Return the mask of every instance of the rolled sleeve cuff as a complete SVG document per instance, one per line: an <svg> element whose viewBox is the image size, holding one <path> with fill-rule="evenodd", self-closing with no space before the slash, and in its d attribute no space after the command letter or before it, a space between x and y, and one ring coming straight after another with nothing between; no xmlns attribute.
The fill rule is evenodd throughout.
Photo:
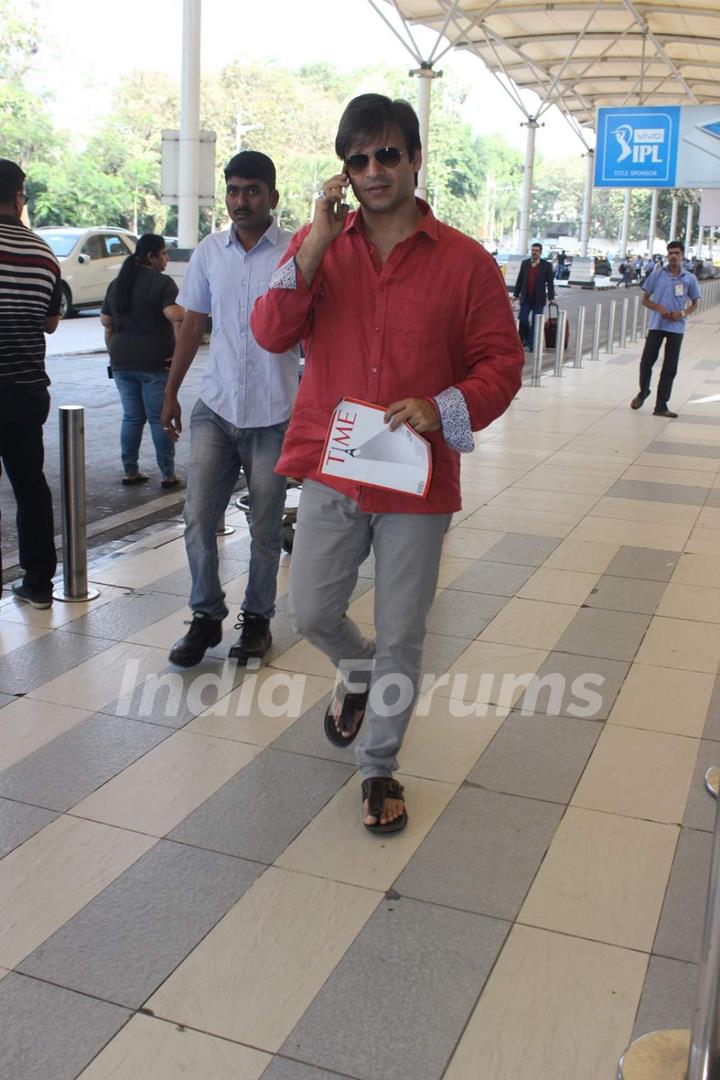
<svg viewBox="0 0 720 1080"><path fill-rule="evenodd" d="M468 453L473 451L475 447L467 404L461 391L456 387L450 387L437 395L432 399L437 407L440 417L444 439L453 450L462 453Z"/></svg>
<svg viewBox="0 0 720 1080"><path fill-rule="evenodd" d="M291 258L274 272L269 282L269 289L276 289L297 290L297 276L295 259Z"/></svg>

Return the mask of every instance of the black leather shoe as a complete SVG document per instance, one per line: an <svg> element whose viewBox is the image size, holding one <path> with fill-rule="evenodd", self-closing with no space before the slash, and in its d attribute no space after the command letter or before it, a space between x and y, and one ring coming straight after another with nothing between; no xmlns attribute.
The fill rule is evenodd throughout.
<svg viewBox="0 0 720 1080"><path fill-rule="evenodd" d="M231 648L228 655L242 664L251 659L261 659L272 645L272 636L270 630L270 619L250 612L243 612L239 617L239 621L235 625L235 629L241 629L241 634L237 641Z"/></svg>
<svg viewBox="0 0 720 1080"><path fill-rule="evenodd" d="M631 408L634 410L641 408L645 400L645 398L642 394L638 394L631 402Z"/></svg>
<svg viewBox="0 0 720 1080"><path fill-rule="evenodd" d="M195 613L186 634L173 645L169 655L170 662L177 666L190 667L197 665L203 658L205 653L208 648L219 644L222 638L222 621L211 618L201 613Z"/></svg>
<svg viewBox="0 0 720 1080"><path fill-rule="evenodd" d="M678 418L678 414L666 408L662 409L655 408L652 415L668 418Z"/></svg>

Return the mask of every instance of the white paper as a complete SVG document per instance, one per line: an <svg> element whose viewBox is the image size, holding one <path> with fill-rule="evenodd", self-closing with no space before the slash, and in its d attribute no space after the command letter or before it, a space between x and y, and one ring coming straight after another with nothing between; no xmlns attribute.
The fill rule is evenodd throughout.
<svg viewBox="0 0 720 1080"><path fill-rule="evenodd" d="M322 474L423 497L427 494L431 473L431 452L429 443L415 432L406 422L393 431L383 420L385 409L352 399L343 399L335 409L327 435L320 470Z"/></svg>

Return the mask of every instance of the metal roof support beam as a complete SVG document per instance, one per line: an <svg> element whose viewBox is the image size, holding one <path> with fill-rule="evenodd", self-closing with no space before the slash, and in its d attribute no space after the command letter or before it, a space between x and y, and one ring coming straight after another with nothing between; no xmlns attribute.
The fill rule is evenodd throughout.
<svg viewBox="0 0 720 1080"><path fill-rule="evenodd" d="M677 235L677 224L678 218L679 198L677 192L673 192L671 206L671 216L669 232L669 240L675 239Z"/></svg>
<svg viewBox="0 0 720 1080"><path fill-rule="evenodd" d="M689 257L690 250L690 246L692 242L693 216L693 205L692 201L688 201L686 222L685 239L685 247L686 253Z"/></svg>
<svg viewBox="0 0 720 1080"><path fill-rule="evenodd" d="M632 189L626 188L624 191L624 202L620 242L620 256L624 257L628 254L629 234L630 216Z"/></svg>
<svg viewBox="0 0 720 1080"><path fill-rule="evenodd" d="M408 24L398 9L396 0L392 0L393 6L402 19L402 24L408 38L403 37L396 28L385 15L375 0L368 0L369 3L379 16L401 43L404 47L413 57L418 64L422 63L422 58L419 50L408 28Z"/></svg>
<svg viewBox="0 0 720 1080"><path fill-rule="evenodd" d="M586 171L583 201L581 227L581 256L587 256L591 229L591 214L595 161L595 150L589 149L586 156Z"/></svg>
<svg viewBox="0 0 720 1080"><path fill-rule="evenodd" d="M652 189L651 198L650 217L648 235L648 251L651 257L654 251L654 244L656 236L658 207L659 188Z"/></svg>
<svg viewBox="0 0 720 1080"><path fill-rule="evenodd" d="M521 200L519 234L519 242L518 246L520 254L525 255L528 250L530 227L530 217L532 197L536 131L539 125L535 117L530 116L527 122L527 136L525 161Z"/></svg>
<svg viewBox="0 0 720 1080"><path fill-rule="evenodd" d="M428 196L428 187L427 183L431 90L432 80L442 76L442 72L434 72L430 62L423 61L418 69L412 70L408 74L418 77L418 114L422 155L422 163L418 174L417 195L427 202Z"/></svg>
<svg viewBox="0 0 720 1080"><path fill-rule="evenodd" d="M572 59L574 54L588 31L599 9L603 5L603 0L598 0L595 6L592 10L583 28L576 38L574 43L547 91L536 114L538 116L542 115L553 103L551 98L562 77L565 70Z"/></svg>
<svg viewBox="0 0 720 1080"><path fill-rule="evenodd" d="M659 39L650 29L647 23L637 10L633 0L623 0L628 11L643 30L647 39L651 41L660 57L664 60L676 81L680 84L685 92L695 103L699 103L698 99L686 81L681 72L667 52Z"/></svg>
<svg viewBox="0 0 720 1080"><path fill-rule="evenodd" d="M183 9L181 94L179 148L178 199L178 244L184 248L195 248L198 239L199 191L199 146L200 60L201 0L184 0Z"/></svg>

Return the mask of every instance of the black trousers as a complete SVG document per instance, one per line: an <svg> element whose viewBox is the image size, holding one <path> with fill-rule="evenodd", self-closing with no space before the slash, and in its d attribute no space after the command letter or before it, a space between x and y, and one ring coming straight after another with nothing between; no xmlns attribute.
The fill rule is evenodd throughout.
<svg viewBox="0 0 720 1080"><path fill-rule="evenodd" d="M0 459L14 492L17 505L17 528L20 564L25 570L24 584L38 590L49 591L57 567L51 494L43 472L44 460L43 427L49 413L50 399L47 389L29 391L3 386L0 390Z"/></svg>
<svg viewBox="0 0 720 1080"><path fill-rule="evenodd" d="M652 369L658 357L663 340L665 340L664 358L656 396L656 408L663 409L667 407L678 365L683 334L659 330L649 330L647 335L640 363L640 392L644 398L650 394L650 388Z"/></svg>

